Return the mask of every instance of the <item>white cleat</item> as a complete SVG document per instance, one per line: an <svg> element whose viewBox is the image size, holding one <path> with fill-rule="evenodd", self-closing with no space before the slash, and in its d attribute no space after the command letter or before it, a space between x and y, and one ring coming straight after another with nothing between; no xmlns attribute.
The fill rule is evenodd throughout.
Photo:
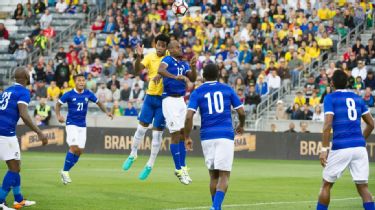
<svg viewBox="0 0 375 210"><path fill-rule="evenodd" d="M22 208L23 207L27 207L37 204L35 203L37 202L28 200L24 200L20 202L14 202L13 208L18 209Z"/></svg>
<svg viewBox="0 0 375 210"><path fill-rule="evenodd" d="M60 175L61 175L61 179L64 185L66 185L72 182L72 181L71 179L68 171L65 171L61 170Z"/></svg>
<svg viewBox="0 0 375 210"><path fill-rule="evenodd" d="M188 171L189 169L185 166L186 167L182 167L182 169L183 175L184 175L186 180L190 183L192 183L192 180L190 176L189 175Z"/></svg>
<svg viewBox="0 0 375 210"><path fill-rule="evenodd" d="M6 206L5 203L1 203L3 204L0 204L0 209L5 210L16 210L12 208Z"/></svg>
<svg viewBox="0 0 375 210"><path fill-rule="evenodd" d="M184 174L182 169L180 170L175 170L175 174L181 183L185 185L189 185L190 183L186 178Z"/></svg>

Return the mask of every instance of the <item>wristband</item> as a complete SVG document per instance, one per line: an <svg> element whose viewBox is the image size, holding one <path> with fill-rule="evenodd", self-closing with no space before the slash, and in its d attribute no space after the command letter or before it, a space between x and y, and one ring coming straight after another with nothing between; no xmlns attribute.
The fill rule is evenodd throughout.
<svg viewBox="0 0 375 210"><path fill-rule="evenodd" d="M327 152L329 148L330 147L322 147L321 150L321 152Z"/></svg>

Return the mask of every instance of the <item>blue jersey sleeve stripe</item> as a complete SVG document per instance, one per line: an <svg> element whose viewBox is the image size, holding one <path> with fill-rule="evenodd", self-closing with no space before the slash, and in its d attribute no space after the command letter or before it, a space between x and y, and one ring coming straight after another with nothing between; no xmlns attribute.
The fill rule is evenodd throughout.
<svg viewBox="0 0 375 210"><path fill-rule="evenodd" d="M334 115L334 112L328 111L323 114L328 115L330 115L328 114Z"/></svg>
<svg viewBox="0 0 375 210"><path fill-rule="evenodd" d="M363 116L369 113L371 111L367 110L366 112L362 113L362 117Z"/></svg>
<svg viewBox="0 0 375 210"><path fill-rule="evenodd" d="M237 110L238 109L244 106L243 105L243 104L240 105L234 108L235 109Z"/></svg>
<svg viewBox="0 0 375 210"><path fill-rule="evenodd" d="M28 107L29 104L27 102L23 101L18 101L17 104L21 104L19 103L27 105Z"/></svg>
<svg viewBox="0 0 375 210"><path fill-rule="evenodd" d="M197 111L197 110L193 108L189 108L187 109L195 112Z"/></svg>

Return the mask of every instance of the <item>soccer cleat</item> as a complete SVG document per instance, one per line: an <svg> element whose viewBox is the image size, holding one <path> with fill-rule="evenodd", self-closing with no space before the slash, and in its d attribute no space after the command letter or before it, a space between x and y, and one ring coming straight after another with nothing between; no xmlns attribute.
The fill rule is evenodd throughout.
<svg viewBox="0 0 375 210"><path fill-rule="evenodd" d="M72 181L71 179L68 171L65 171L61 170L61 179L64 185L66 185L72 182Z"/></svg>
<svg viewBox="0 0 375 210"><path fill-rule="evenodd" d="M185 165L185 167L182 167L182 170L186 180L190 183L192 183L192 181L191 177L190 177L188 172L189 168L188 169Z"/></svg>
<svg viewBox="0 0 375 210"><path fill-rule="evenodd" d="M152 169L152 168L153 167L149 166L146 165L139 175L139 179L142 180L146 180L150 173L151 173Z"/></svg>
<svg viewBox="0 0 375 210"><path fill-rule="evenodd" d="M13 208L15 209L19 209L23 207L28 207L36 204L36 202L34 201L24 200L22 201L18 203L19 202L14 202Z"/></svg>
<svg viewBox="0 0 375 210"><path fill-rule="evenodd" d="M181 183L185 185L189 185L190 184L188 180L186 178L182 170L182 169L178 170L175 170L175 174Z"/></svg>
<svg viewBox="0 0 375 210"><path fill-rule="evenodd" d="M0 204L0 209L5 210L16 210L12 208L6 206L5 203L1 203L3 204Z"/></svg>
<svg viewBox="0 0 375 210"><path fill-rule="evenodd" d="M131 168L134 162L137 158L137 156L133 156L129 155L129 156L125 161L123 165L122 163L122 170L123 168L125 172L126 171L130 169L130 166Z"/></svg>

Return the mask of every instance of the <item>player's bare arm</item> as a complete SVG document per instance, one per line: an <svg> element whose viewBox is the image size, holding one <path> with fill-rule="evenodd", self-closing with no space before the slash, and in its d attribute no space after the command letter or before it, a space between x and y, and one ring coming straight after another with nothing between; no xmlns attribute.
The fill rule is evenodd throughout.
<svg viewBox="0 0 375 210"><path fill-rule="evenodd" d="M191 71L187 72L187 76L191 82L195 82L197 77L196 65L197 61L197 57L195 56L191 59L190 64Z"/></svg>
<svg viewBox="0 0 375 210"><path fill-rule="evenodd" d="M135 72L138 76L140 72L144 69L145 69L145 66L141 63L143 56L143 52L144 48L143 44L142 46L138 44L136 48L137 57L135 63Z"/></svg>
<svg viewBox="0 0 375 210"><path fill-rule="evenodd" d="M185 122L184 130L185 142L186 147L188 151L192 151L193 147L192 146L193 142L191 138L190 139L190 135L193 125L193 117L195 113L194 111L190 110L188 110L186 115Z"/></svg>
<svg viewBox="0 0 375 210"><path fill-rule="evenodd" d="M107 109L104 105L103 103L99 102L97 104L99 108L100 108L103 113L107 113L106 114L109 118L113 119L113 114L112 113L107 111Z"/></svg>
<svg viewBox="0 0 375 210"><path fill-rule="evenodd" d="M32 121L28 113L28 110L27 105L20 103L19 102L18 107L20 115L20 116L26 125L35 132L37 133L39 140L41 140L43 145L45 145L48 143L48 139L47 138L42 132Z"/></svg>
<svg viewBox="0 0 375 210"><path fill-rule="evenodd" d="M60 111L61 109L62 104L60 102L56 102L55 111L57 120L59 121L57 122L63 123L65 122L65 118L62 116Z"/></svg>
<svg viewBox="0 0 375 210"><path fill-rule="evenodd" d="M323 167L325 167L327 163L328 152L328 148L329 148L331 132L333 119L333 115L331 114L326 114L325 116L323 128L322 146L322 150L320 154L320 162Z"/></svg>
<svg viewBox="0 0 375 210"><path fill-rule="evenodd" d="M241 135L244 133L245 116L245 112L243 107L239 107L241 108L236 109L238 115L239 123L236 129L236 134Z"/></svg>
<svg viewBox="0 0 375 210"><path fill-rule="evenodd" d="M374 128L374 121L370 113L368 113L364 115L363 114L362 118L366 124L366 126L363 132L363 135L366 140L370 135Z"/></svg>
<svg viewBox="0 0 375 210"><path fill-rule="evenodd" d="M158 74L164 77L165 77L178 80L186 80L186 77L182 75L176 76L168 72L167 69L168 65L164 63L161 63L158 70Z"/></svg>

